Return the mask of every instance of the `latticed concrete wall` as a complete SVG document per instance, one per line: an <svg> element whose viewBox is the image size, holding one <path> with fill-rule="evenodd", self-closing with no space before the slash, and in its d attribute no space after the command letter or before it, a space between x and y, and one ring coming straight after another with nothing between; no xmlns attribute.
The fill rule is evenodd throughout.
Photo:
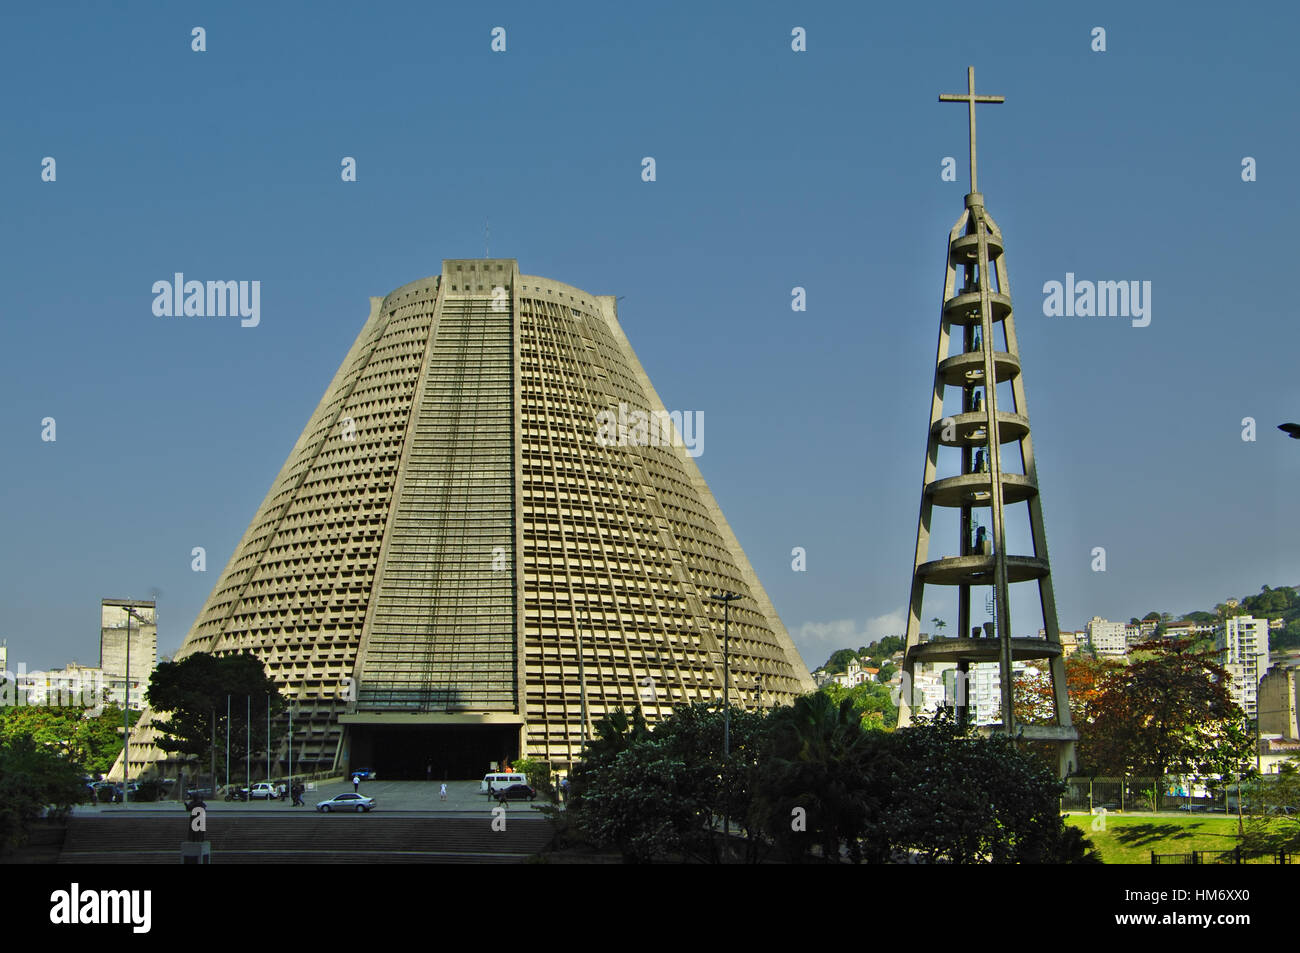
<svg viewBox="0 0 1300 953"><path fill-rule="evenodd" d="M177 658L195 651L255 653L295 706L295 765L332 765L341 755L340 715L364 713L515 713L523 724L520 752L566 763L578 755L582 735L578 645L582 646L590 721L612 709L641 707L652 722L683 702L721 698L722 612L707 596L728 590L746 597L731 607L732 701L750 707L784 702L813 687L807 671L685 447L610 444L597 438L597 414L626 406L650 412L664 409L617 322L614 299L520 273L514 260L448 260L440 277L423 279L372 301L371 314L194 624ZM148 714L132 750L133 772L159 757Z"/></svg>

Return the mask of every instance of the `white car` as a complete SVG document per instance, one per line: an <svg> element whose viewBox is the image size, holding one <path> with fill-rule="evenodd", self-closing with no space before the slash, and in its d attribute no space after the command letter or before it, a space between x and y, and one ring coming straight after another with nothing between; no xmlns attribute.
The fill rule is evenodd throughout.
<svg viewBox="0 0 1300 953"><path fill-rule="evenodd" d="M372 811L376 804L375 799L355 793L343 793L332 798L318 803L315 808L320 812L327 813L334 811L351 811L359 813Z"/></svg>

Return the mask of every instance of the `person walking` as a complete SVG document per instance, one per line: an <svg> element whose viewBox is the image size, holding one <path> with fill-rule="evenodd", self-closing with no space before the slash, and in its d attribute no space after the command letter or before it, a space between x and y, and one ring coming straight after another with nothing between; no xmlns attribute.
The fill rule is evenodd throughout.
<svg viewBox="0 0 1300 953"><path fill-rule="evenodd" d="M445 782L441 784L440 794L440 798L443 802L447 800L447 786Z"/></svg>
<svg viewBox="0 0 1300 953"><path fill-rule="evenodd" d="M359 775L354 775L352 780L354 787L354 793L359 793L359 787L360 779Z"/></svg>

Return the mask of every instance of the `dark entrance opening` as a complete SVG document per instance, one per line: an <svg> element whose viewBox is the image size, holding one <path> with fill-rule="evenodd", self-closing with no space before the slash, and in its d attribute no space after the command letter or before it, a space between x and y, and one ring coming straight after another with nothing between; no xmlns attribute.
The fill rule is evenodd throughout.
<svg viewBox="0 0 1300 953"><path fill-rule="evenodd" d="M347 768L373 767L380 780L425 780L430 766L433 780L478 780L491 770L491 763L512 761L518 757L519 725L455 725L404 727L351 725L351 763Z"/></svg>

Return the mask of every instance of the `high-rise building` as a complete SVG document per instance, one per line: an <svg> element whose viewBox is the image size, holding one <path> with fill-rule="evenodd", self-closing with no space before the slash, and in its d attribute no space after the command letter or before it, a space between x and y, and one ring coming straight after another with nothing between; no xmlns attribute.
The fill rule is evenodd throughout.
<svg viewBox="0 0 1300 953"><path fill-rule="evenodd" d="M1268 620L1243 615L1228 618L1215 630L1215 644L1220 653L1221 663L1229 676L1229 690L1233 699L1251 720L1256 717L1259 684L1269 665Z"/></svg>
<svg viewBox="0 0 1300 953"><path fill-rule="evenodd" d="M616 300L545 278L521 275L514 259L444 260L442 272L371 300L370 314L176 655L253 652L292 703L294 769L373 767L384 777L479 777L493 764L527 755L566 764L577 759L595 721L613 709L641 709L652 724L681 703L721 700L728 667L733 704L772 706L813 688L812 679L694 462L704 445L701 413L666 411L616 319ZM158 759L148 713L131 758ZM711 597L730 592L742 598L725 606Z"/></svg>
<svg viewBox="0 0 1300 953"><path fill-rule="evenodd" d="M130 708L142 709L151 674L157 666L157 615L155 601L103 599L101 605L100 668L110 699L121 705L128 692ZM127 673L127 649L128 631L130 640L130 674Z"/></svg>

